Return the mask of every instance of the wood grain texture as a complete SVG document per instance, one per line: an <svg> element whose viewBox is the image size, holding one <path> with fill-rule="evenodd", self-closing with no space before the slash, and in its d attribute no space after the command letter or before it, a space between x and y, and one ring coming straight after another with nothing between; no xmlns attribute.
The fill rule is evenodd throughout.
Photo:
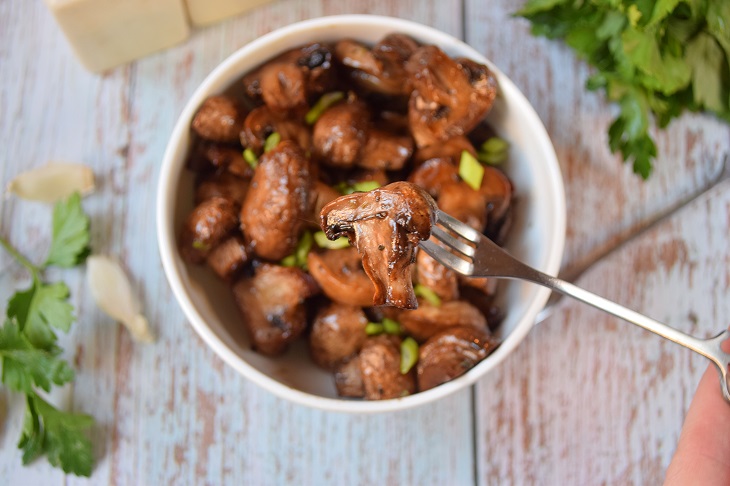
<svg viewBox="0 0 730 486"><path fill-rule="evenodd" d="M0 429L0 484L476 484L654 484L660 481L673 452L685 412L706 362L692 353L578 304L563 301L559 312L535 330L506 362L471 389L412 411L371 416L332 414L292 405L247 382L215 356L190 327L173 297L158 260L153 209L160 161L177 116L196 87L216 65L242 45L273 29L303 19L342 13L371 13L413 19L463 38L497 64L521 89L543 120L554 143L565 179L568 204L568 234L565 267L590 257L706 183L724 155L730 154L730 128L706 116L685 116L657 135L660 157L651 181L641 182L607 150L605 130L616 109L582 88L589 70L563 45L530 36L527 22L509 16L519 6L508 1L447 0L280 0L218 25L196 31L186 43L97 77L82 70L41 2L0 0L0 181L3 185L19 172L52 159L69 159L93 166L100 189L83 203L92 218L92 244L97 252L116 256L135 282L146 313L160 339L152 346L140 345L96 309L86 290L83 270L49 271L48 279L68 281L80 321L61 342L77 370L76 384L51 396L66 408L92 413L99 421L91 434L98 462L91 480L64 476L42 460L24 469L16 447L23 405L16 396L0 393L0 409L7 417ZM728 228L730 224L730 187L727 183L598 265L579 284L684 330L701 335L716 331L730 320ZM0 231L34 260L42 259L48 245L49 207L0 198ZM0 251L0 295L4 302L14 289L28 284L28 275Z"/></svg>
<svg viewBox="0 0 730 486"><path fill-rule="evenodd" d="M71 334L61 339L77 369L76 386L55 398L71 409L92 413L99 422L92 435L98 461L91 480L66 477L41 460L23 469L16 446L23 405L14 397L7 398L8 424L0 437L4 453L0 458L0 482L20 484L283 484L294 481L303 484L469 484L473 482L473 424L471 390L411 412L360 417L326 413L289 404L250 384L217 358L195 334L175 302L162 272L157 251L153 210L159 165L174 122L194 89L219 62L250 40L273 29L301 19L340 13L372 13L410 18L461 36L461 2L383 2L278 1L238 18L195 33L187 43L98 77L85 73L77 64L56 27L42 6L19 1L2 2L2 64L15 67L1 72L3 120L0 124L0 138L6 147L2 170L3 180L54 157L90 163L100 181L99 191L83 203L92 218L94 251L117 256L137 285L147 315L160 338L154 346L134 344L126 333L95 309L84 288L83 270L48 275L70 281L79 320ZM42 255L48 243L49 208L10 199L2 203L2 232L31 255ZM2 295L7 297L27 277L4 254L0 256ZM40 58L29 55L38 43L44 50Z"/></svg>

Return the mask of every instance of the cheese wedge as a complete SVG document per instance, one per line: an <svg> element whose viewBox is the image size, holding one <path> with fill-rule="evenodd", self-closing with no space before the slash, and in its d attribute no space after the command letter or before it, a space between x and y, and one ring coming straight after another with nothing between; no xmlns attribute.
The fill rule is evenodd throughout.
<svg viewBox="0 0 730 486"><path fill-rule="evenodd" d="M171 46L180 42L188 37L190 29L187 20L184 0L44 0L70 43L77 56L84 66L94 72L101 72Z"/></svg>
<svg viewBox="0 0 730 486"><path fill-rule="evenodd" d="M210 24L241 13L271 1L272 0L184 0L186 1L191 22L196 26L202 26Z"/></svg>

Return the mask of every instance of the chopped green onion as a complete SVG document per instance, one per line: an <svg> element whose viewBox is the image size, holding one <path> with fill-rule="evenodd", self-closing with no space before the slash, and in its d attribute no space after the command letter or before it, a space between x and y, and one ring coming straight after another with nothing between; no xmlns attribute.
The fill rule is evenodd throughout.
<svg viewBox="0 0 730 486"><path fill-rule="evenodd" d="M313 241L313 237L311 231L305 231L300 240L295 250L294 254L296 258L298 264L303 267L307 262L307 258L308 254L312 247Z"/></svg>
<svg viewBox="0 0 730 486"><path fill-rule="evenodd" d="M431 289L421 284L417 284L414 288L415 295L424 299L432 305L437 307L441 305L441 300L439 296Z"/></svg>
<svg viewBox="0 0 730 486"><path fill-rule="evenodd" d="M506 152L509 148L509 143L503 139L496 137L491 137L484 142L481 146L481 151L488 153L501 153Z"/></svg>
<svg viewBox="0 0 730 486"><path fill-rule="evenodd" d="M458 173L462 180L472 188L478 191L481 186L482 181L485 169L473 155L464 149L461 155Z"/></svg>
<svg viewBox="0 0 730 486"><path fill-rule="evenodd" d="M296 255L292 254L291 254L281 260L280 264L285 267L293 267L297 266L297 260Z"/></svg>
<svg viewBox="0 0 730 486"><path fill-rule="evenodd" d="M356 182L351 185L346 184L348 183L342 182L333 187L344 195L348 195L357 192L367 192L374 189L381 187L380 183L373 180L369 180L365 181Z"/></svg>
<svg viewBox="0 0 730 486"><path fill-rule="evenodd" d="M491 137L482 144L477 156L478 160L489 165L497 165L505 161L508 155L509 143L506 141L498 137Z"/></svg>
<svg viewBox="0 0 730 486"><path fill-rule="evenodd" d="M507 152L499 153L490 153L480 151L477 156L478 160L488 165L498 165L505 161L507 157L508 153Z"/></svg>
<svg viewBox="0 0 730 486"><path fill-rule="evenodd" d="M417 342L412 337L406 337L401 344L401 357L400 370L401 374L407 374L418 361L419 349Z"/></svg>
<svg viewBox="0 0 730 486"><path fill-rule="evenodd" d="M339 101L343 99L345 95L344 92L337 91L324 94L306 114L305 116L305 120L308 125L313 125L326 110Z"/></svg>
<svg viewBox="0 0 730 486"><path fill-rule="evenodd" d="M323 231L317 231L313 236L316 243L320 248L333 249L341 249L346 248L351 246L347 237L341 237L334 240L329 240L326 235Z"/></svg>
<svg viewBox="0 0 730 486"><path fill-rule="evenodd" d="M277 132L272 132L266 139L264 145L264 152L268 152L273 149L278 145L281 140L281 135Z"/></svg>
<svg viewBox="0 0 730 486"><path fill-rule="evenodd" d="M311 232L305 231L297 244L293 253L281 260L280 265L287 267L296 267L305 268L307 264L307 256L312 247L313 239Z"/></svg>
<svg viewBox="0 0 730 486"><path fill-rule="evenodd" d="M384 330L384 326L380 323L368 322L365 327L365 332L368 336L372 336L382 334Z"/></svg>
<svg viewBox="0 0 730 486"><path fill-rule="evenodd" d="M203 251L207 251L209 248L207 244L199 240L194 240L192 244L192 247L197 250Z"/></svg>
<svg viewBox="0 0 730 486"><path fill-rule="evenodd" d="M243 158L252 169L256 168L258 164L258 158L253 150L249 148L246 148L243 152Z"/></svg>
<svg viewBox="0 0 730 486"><path fill-rule="evenodd" d="M401 326L398 322L392 319L388 318L383 318L382 322L384 329L385 333L393 335L399 335L403 333Z"/></svg>
<svg viewBox="0 0 730 486"><path fill-rule="evenodd" d="M351 189L352 187L352 192L367 192L371 190L379 188L381 186L378 182L373 180L358 182L352 184Z"/></svg>

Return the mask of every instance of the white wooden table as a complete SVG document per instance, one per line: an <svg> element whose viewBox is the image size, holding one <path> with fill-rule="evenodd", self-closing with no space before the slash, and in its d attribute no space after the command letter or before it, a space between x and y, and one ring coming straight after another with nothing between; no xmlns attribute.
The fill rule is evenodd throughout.
<svg viewBox="0 0 730 486"><path fill-rule="evenodd" d="M536 108L554 143L565 179L568 205L568 235L563 267L568 268L609 248L672 205L705 186L730 152L730 128L707 116L685 116L656 136L660 154L650 181L640 181L608 151L605 131L616 109L582 87L589 71L564 45L530 36L527 22L509 15L519 7L509 0L487 2L476 0L279 0L237 18L194 33L187 43L99 76L84 72L40 0L0 0L0 184L29 168L60 158L92 165L100 182L98 193L83 202L92 219L92 243L96 252L117 255L134 280L159 339L155 345L139 345L93 306L81 269L48 275L69 281L79 320L61 343L77 371L76 384L55 397L63 407L94 414L98 423L91 433L98 462L90 479L67 477L41 460L22 468L16 446L24 404L16 396L0 392L0 484L120 484L124 485L237 484L656 484L661 482L676 445L683 418L706 362L688 351L577 303L563 301L555 315L534 329L511 357L474 387L421 409L366 417L325 413L284 402L243 379L212 353L189 327L165 280L157 252L153 210L159 164L175 120L193 90L216 64L247 42L268 31L301 19L340 13L375 13L413 19L460 37L490 58L514 81ZM578 281L585 287L696 335L710 335L730 323L730 183L726 182L600 262ZM49 242L50 210L40 204L0 199L0 231L31 257L41 258ZM4 303L15 288L27 285L29 276L5 254L0 252L0 295Z"/></svg>

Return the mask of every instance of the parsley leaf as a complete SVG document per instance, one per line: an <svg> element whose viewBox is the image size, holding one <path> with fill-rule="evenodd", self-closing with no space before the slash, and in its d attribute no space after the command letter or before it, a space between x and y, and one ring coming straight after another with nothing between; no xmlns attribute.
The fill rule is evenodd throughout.
<svg viewBox="0 0 730 486"><path fill-rule="evenodd" d="M62 385L74 380L74 372L70 367L67 362L58 358L58 350L50 351L36 348L22 332L15 321L6 321L4 326L0 328L0 357L2 364L2 382L12 390L23 392L31 392L34 385L46 391L50 391L51 385Z"/></svg>
<svg viewBox="0 0 730 486"><path fill-rule="evenodd" d="M35 279L32 285L29 289L15 293L8 304L7 317L17 320L20 328L35 346L42 349L49 349L55 342L57 338L50 326L67 332L74 319L73 312L73 306L68 302L69 288L62 282L51 284L45 284Z"/></svg>
<svg viewBox="0 0 730 486"><path fill-rule="evenodd" d="M18 446L23 452L23 463L27 464L45 452L51 465L59 467L65 472L87 477L91 475L93 464L93 454L91 442L83 432L94 424L93 418L88 415L60 411L34 393L29 393L27 397L26 412L23 431Z"/></svg>
<svg viewBox="0 0 730 486"><path fill-rule="evenodd" d="M89 232L89 219L83 211L81 205L81 196L76 192L64 202L60 202L55 205L53 215L53 237L49 254L44 266L53 265L64 267L72 267L83 262L90 253L89 244L90 237Z"/></svg>
<svg viewBox="0 0 730 486"><path fill-rule="evenodd" d="M610 149L621 153L624 161L633 163L633 171L645 178L649 177L657 151L649 130L653 121L662 129L673 119L686 111L707 111L730 123L730 2L724 0L596 0L588 2L568 0L528 0L522 9L515 14L530 20L532 34L562 40L597 70L585 84L590 90L603 90L608 99L618 103L621 111L608 129Z"/></svg>
<svg viewBox="0 0 730 486"><path fill-rule="evenodd" d="M4 238L0 236L0 246L31 273L32 283L29 288L16 291L9 300L6 311L7 318L0 330L0 360L2 382L6 387L26 394L26 411L18 446L22 451L22 464L27 464L45 454L51 464L67 473L90 476L94 462L90 440L82 432L93 424L93 417L60 411L37 396L36 387L49 392L53 385L62 385L74 380L74 372L67 362L59 358L62 350L56 345L57 337L53 328L67 332L74 320L74 310L68 299L70 290L64 282L47 283L42 280L43 269L48 265L73 266L83 261L89 253L89 218L82 211L79 194L74 194L68 200L55 204L53 218L53 238L49 254L44 265L35 266Z"/></svg>

